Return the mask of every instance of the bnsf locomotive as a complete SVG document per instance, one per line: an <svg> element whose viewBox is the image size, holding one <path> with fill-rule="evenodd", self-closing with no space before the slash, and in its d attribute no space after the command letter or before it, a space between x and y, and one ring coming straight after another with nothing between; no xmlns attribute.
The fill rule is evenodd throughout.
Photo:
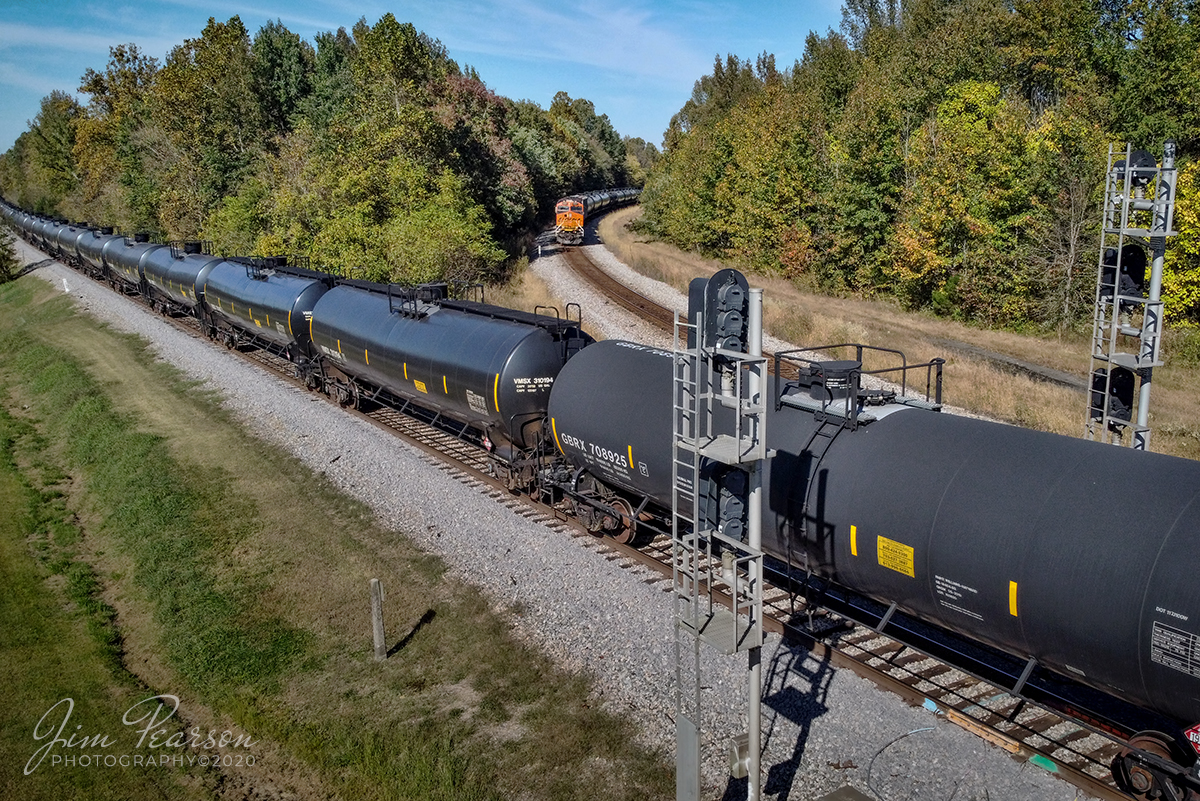
<svg viewBox="0 0 1200 801"><path fill-rule="evenodd" d="M555 208L556 219L555 236L558 243L566 245L579 245L583 242L585 224L598 212L635 202L640 193L639 189L625 188L592 191L565 197L557 202Z"/></svg>
<svg viewBox="0 0 1200 801"><path fill-rule="evenodd" d="M1200 463L940 413L935 405L860 387L858 361L805 361L768 383L767 446L774 451L764 474L763 550L797 575L813 601L1066 715L1122 743L1112 771L1122 789L1140 799L1200 800ZM288 356L307 383L351 405L368 399L417 410L484 446L508 481L572 508L593 528L630 540L661 522L671 503L675 355L634 342L591 342L574 319L527 314L448 297L443 286L401 291L272 263L214 258L197 247L165 246L41 218L5 205L1 214L31 242L167 312L195 314L212 336L233 347L248 342ZM705 479L718 488L711 507L720 524L736 531L746 482L737 469L714 465Z"/></svg>

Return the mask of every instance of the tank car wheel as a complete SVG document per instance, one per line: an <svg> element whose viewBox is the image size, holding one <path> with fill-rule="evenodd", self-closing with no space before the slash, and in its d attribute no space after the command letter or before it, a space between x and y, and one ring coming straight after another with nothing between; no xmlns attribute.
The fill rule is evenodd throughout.
<svg viewBox="0 0 1200 801"><path fill-rule="evenodd" d="M611 499L610 504L620 515L619 519L614 520L610 515L605 517L605 527L612 532L610 536L617 542L623 544L632 544L637 537L637 529L631 505L622 497Z"/></svg>
<svg viewBox="0 0 1200 801"><path fill-rule="evenodd" d="M1154 801L1158 799L1181 799L1185 801L1194 801L1198 795L1179 786L1168 777L1136 759L1132 749L1137 749L1177 764L1181 764L1182 756L1173 740L1168 735L1155 731L1143 731L1128 740L1129 747L1121 750L1114 759L1111 768L1118 787L1140 801Z"/></svg>
<svg viewBox="0 0 1200 801"><path fill-rule="evenodd" d="M353 382L345 384L338 384L336 387L336 395L339 406L346 408L358 409L360 405L361 399L360 392L357 384Z"/></svg>

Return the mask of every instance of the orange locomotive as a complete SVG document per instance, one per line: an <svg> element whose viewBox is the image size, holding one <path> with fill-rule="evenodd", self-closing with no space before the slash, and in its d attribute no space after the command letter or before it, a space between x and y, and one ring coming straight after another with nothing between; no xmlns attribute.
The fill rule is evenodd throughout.
<svg viewBox="0 0 1200 801"><path fill-rule="evenodd" d="M556 219L555 237L558 242L565 245L578 245L583 243L585 222L595 213L606 208L613 208L636 201L641 190L629 188L620 188L592 191L564 197L557 202L555 207Z"/></svg>

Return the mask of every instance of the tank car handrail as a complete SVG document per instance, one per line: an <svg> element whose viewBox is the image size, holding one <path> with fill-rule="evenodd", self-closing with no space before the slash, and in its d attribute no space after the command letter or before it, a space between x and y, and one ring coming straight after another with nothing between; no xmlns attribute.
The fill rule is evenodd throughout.
<svg viewBox="0 0 1200 801"><path fill-rule="evenodd" d="M444 301L441 305L449 309L537 327L544 329L557 338L561 338L577 328L583 333L579 327L580 323L560 316L556 307L540 306L534 308L546 308L555 310L555 316L526 312L488 304L469 301Z"/></svg>
<svg viewBox="0 0 1200 801"><path fill-rule="evenodd" d="M170 248L173 259L182 259L189 255L196 255L213 256L212 249L212 242L207 240L173 240L167 244Z"/></svg>
<svg viewBox="0 0 1200 801"><path fill-rule="evenodd" d="M398 312L405 316L418 317L428 316L429 306L439 304L448 297L448 285L443 282L437 282L411 286L387 283L387 293L390 314ZM394 291L394 287L399 287L399 291Z"/></svg>
<svg viewBox="0 0 1200 801"><path fill-rule="evenodd" d="M279 274L319 281L331 289L337 280L337 276L307 267L308 257L300 255L287 255L281 254L276 256L252 256L234 255L224 257L227 262L245 265L248 278L256 280L265 280L273 274Z"/></svg>
<svg viewBox="0 0 1200 801"><path fill-rule="evenodd" d="M571 322L570 313L572 306L576 309L577 314L575 321L578 326L580 331L582 331L582 308L580 304L576 302L568 302L565 307L564 312L564 317L567 322Z"/></svg>
<svg viewBox="0 0 1200 801"><path fill-rule="evenodd" d="M909 364L905 354L900 350L858 343L847 343L806 347L776 352L774 359L775 375L780 376L783 363L789 362L798 366L812 366L821 363L820 359L807 358L793 355L800 353L819 353L823 351L833 351L843 348L855 348L855 359L861 363L865 350L894 354L900 358L901 365L871 370L861 370L862 375L886 376L898 372L900 376L899 382L901 398L907 396L907 379L909 371L922 369L926 370L925 393L925 400L940 407L942 400L942 388L944 359L939 357L923 363ZM783 395L788 385L786 381L779 381L776 402L777 411L781 406Z"/></svg>

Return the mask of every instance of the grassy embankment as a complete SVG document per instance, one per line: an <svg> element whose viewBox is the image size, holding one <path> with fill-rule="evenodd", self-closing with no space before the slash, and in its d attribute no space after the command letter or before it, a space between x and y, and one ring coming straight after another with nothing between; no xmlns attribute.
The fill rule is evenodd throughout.
<svg viewBox="0 0 1200 801"><path fill-rule="evenodd" d="M800 346L852 341L903 350L911 362L924 361L940 356L948 359L945 371L945 401L978 414L1028 427L1078 437L1084 432L1086 393L1011 373L988 361L953 350L943 343L959 342L1024 361L1085 377L1088 370L1089 334L1070 333L1060 338L980 329L925 314L906 312L887 302L828 297L803 290L780 278L750 276L751 284L764 287L764 325L771 334ZM1192 458L1200 458L1200 370L1169 362L1171 339L1166 339L1167 366L1155 370L1151 404L1152 450ZM699 257L629 231L626 225L642 212L637 206L612 212L600 221L600 238L628 267L684 291L692 277L704 276L729 265Z"/></svg>
<svg viewBox="0 0 1200 801"><path fill-rule="evenodd" d="M381 529L366 510L286 454L249 436L216 402L150 356L141 342L98 326L34 276L0 287L0 531L0 674L6 697L0 727L0 798L153 798L221 795L383 799L625 799L666 797L671 777L660 756L638 745L630 724L596 709L585 678L560 673L515 637L481 592L446 579L441 561L419 552L400 533ZM55 701L71 696L80 735L106 734L116 742L105 753L148 754L121 717L132 704L158 692L180 696L183 730L226 731L252 738L249 749L159 749L175 754L253 754L255 766L80 769L46 762L28 777L22 773L35 748L34 726ZM388 591L390 660L374 663L367 619L367 586L369 578L380 577Z"/></svg>

